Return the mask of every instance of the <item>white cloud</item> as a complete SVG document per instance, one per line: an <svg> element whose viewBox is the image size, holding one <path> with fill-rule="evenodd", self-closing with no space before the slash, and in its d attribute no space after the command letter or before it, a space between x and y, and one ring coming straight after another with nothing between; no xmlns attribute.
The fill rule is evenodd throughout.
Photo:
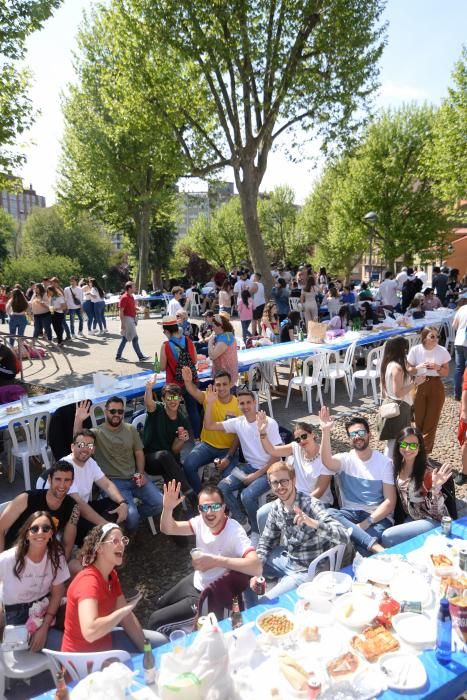
<svg viewBox="0 0 467 700"><path fill-rule="evenodd" d="M397 101L401 102L418 101L422 101L429 100L430 96L428 92L412 85L390 81L384 81L381 86L378 92L378 99L384 103Z"/></svg>

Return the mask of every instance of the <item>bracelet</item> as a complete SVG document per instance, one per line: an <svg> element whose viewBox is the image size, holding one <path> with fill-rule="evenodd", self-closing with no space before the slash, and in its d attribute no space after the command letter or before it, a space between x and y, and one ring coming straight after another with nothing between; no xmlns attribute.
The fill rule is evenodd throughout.
<svg viewBox="0 0 467 700"><path fill-rule="evenodd" d="M53 619L56 615L56 613L47 612L44 614L44 618L49 615Z"/></svg>
<svg viewBox="0 0 467 700"><path fill-rule="evenodd" d="M267 433L259 433L260 437L260 438L264 438L267 437Z"/></svg>
<svg viewBox="0 0 467 700"><path fill-rule="evenodd" d="M124 499L117 503L117 506L119 506L123 504L124 504L128 505L128 501L125 499Z"/></svg>

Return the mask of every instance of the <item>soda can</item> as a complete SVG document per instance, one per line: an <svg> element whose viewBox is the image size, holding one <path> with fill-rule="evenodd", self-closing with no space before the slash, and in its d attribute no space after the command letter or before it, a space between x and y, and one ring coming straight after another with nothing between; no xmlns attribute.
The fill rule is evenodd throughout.
<svg viewBox="0 0 467 700"><path fill-rule="evenodd" d="M132 477L137 487L141 487L142 485L142 474L138 472L136 472Z"/></svg>
<svg viewBox="0 0 467 700"><path fill-rule="evenodd" d="M254 589L254 590L257 595L264 595L266 592L266 582L264 577L260 576L256 578Z"/></svg>
<svg viewBox="0 0 467 700"><path fill-rule="evenodd" d="M183 426L179 426L177 429L177 435L178 439L182 439L184 435L185 431L185 429Z"/></svg>
<svg viewBox="0 0 467 700"><path fill-rule="evenodd" d="M452 527L452 518L449 516L444 516L441 520L441 528L442 534L448 537L451 535Z"/></svg>
<svg viewBox="0 0 467 700"><path fill-rule="evenodd" d="M321 682L313 676L310 676L307 683L308 689L307 687L308 693L307 698L313 700L318 697L321 691Z"/></svg>
<svg viewBox="0 0 467 700"><path fill-rule="evenodd" d="M467 549L463 549L459 551L459 567L461 571L467 572Z"/></svg>
<svg viewBox="0 0 467 700"><path fill-rule="evenodd" d="M219 469L219 467L221 459L219 458L215 458L213 461L214 465L216 469Z"/></svg>
<svg viewBox="0 0 467 700"><path fill-rule="evenodd" d="M197 625L197 630L199 630L203 627L207 620L207 617L205 616L201 616L198 618Z"/></svg>
<svg viewBox="0 0 467 700"><path fill-rule="evenodd" d="M422 606L420 601L402 601L401 606L401 613L404 612L418 613L421 614L422 612Z"/></svg>

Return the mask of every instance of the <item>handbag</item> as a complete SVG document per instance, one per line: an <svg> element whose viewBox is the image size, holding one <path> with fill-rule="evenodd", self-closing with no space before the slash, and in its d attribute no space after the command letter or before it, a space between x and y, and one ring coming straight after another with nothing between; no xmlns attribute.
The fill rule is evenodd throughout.
<svg viewBox="0 0 467 700"><path fill-rule="evenodd" d="M398 402L394 401L389 401L391 402L384 403L380 406L378 410L380 418L384 420L397 417L400 415L400 406Z"/></svg>

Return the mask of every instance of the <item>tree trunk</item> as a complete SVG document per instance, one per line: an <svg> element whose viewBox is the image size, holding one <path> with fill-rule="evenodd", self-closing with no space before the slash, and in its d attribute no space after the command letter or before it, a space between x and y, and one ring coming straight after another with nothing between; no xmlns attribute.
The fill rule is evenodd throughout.
<svg viewBox="0 0 467 700"><path fill-rule="evenodd" d="M265 289L266 300L267 299L273 286L270 264L259 225L258 212L257 208L259 185L258 179L254 171L254 165L242 165L242 169L243 179L241 179L240 170L234 169L236 183L240 198L243 218L246 232L248 247L251 260L255 271L260 272Z"/></svg>
<svg viewBox="0 0 467 700"><path fill-rule="evenodd" d="M162 289L162 269L159 267L154 267L151 272L152 284L154 292L157 289Z"/></svg>
<svg viewBox="0 0 467 700"><path fill-rule="evenodd" d="M149 266L148 262L149 258L149 239L151 206L150 202L144 202L141 208L138 222L138 268L136 280L136 287L139 292L146 287L148 279Z"/></svg>

